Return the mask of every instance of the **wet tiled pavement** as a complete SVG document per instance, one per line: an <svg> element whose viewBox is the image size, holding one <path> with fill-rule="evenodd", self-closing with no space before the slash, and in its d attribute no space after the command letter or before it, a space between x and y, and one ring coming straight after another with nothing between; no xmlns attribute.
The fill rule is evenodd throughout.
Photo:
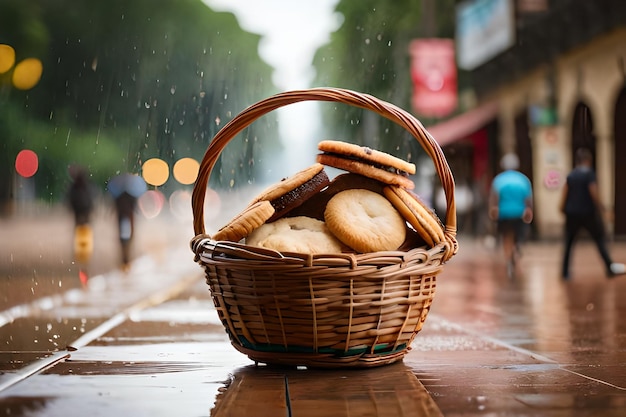
<svg viewBox="0 0 626 417"><path fill-rule="evenodd" d="M626 322L620 318L626 316L626 276L607 280L594 247L585 241L577 246L573 268L574 276L570 282L564 282L559 278L560 245L553 243L535 243L525 248L523 261L514 280L505 279L502 263L488 259L493 252L477 245L467 245L462 253L447 266L446 277L439 280L438 304L434 307L425 330L418 336L408 363L433 397L444 415L580 416L626 416ZM613 243L612 250L616 260L626 259L626 245Z"/></svg>
<svg viewBox="0 0 626 417"><path fill-rule="evenodd" d="M162 256L140 258L126 276L118 271L95 278L86 290L72 290L52 309L37 310L0 328L0 338L14 337L0 352L0 415L57 416L103 416L122 415L145 416L601 416L626 416L626 305L626 276L607 280L592 246L582 241L575 249L572 281L563 283L558 276L559 243L533 243L526 245L516 278L508 279L497 249L490 249L473 240L461 239L461 250L438 277L435 304L404 362L378 368L361 370L316 370L258 367L231 347L212 307L201 268L192 262L193 255L184 242ZM611 244L615 260L626 260L626 243ZM48 361L48 368L25 375L24 366L36 369ZM29 342L34 336L40 340L38 347Z"/></svg>

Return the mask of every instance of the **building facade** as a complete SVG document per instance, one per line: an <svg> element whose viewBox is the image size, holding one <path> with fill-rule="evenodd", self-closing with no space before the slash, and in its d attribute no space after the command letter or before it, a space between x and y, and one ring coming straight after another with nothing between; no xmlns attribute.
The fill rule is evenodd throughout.
<svg viewBox="0 0 626 417"><path fill-rule="evenodd" d="M572 169L574 151L581 146L589 147L594 154L601 200L606 209L609 232L616 237L626 236L626 105L626 3L622 0L559 0L539 2L543 6L524 13L524 1L502 0L467 0L461 3L467 15L467 5L482 7L479 31L485 29L485 6L514 13L515 28L489 29L489 36L496 36L497 30L509 31L503 39L513 36L514 42L502 42L491 52L480 51L482 61L468 59L472 66L469 71L477 99L476 107L466 113L428 129L442 144L458 181L469 182L478 190L476 202L486 197L490 181L500 170L497 162L504 153L512 151L520 155L521 170L532 179L535 196L535 218L532 231L536 238L549 239L561 236L564 219L559 209L563 186L567 173ZM476 226L474 232L485 233Z"/></svg>

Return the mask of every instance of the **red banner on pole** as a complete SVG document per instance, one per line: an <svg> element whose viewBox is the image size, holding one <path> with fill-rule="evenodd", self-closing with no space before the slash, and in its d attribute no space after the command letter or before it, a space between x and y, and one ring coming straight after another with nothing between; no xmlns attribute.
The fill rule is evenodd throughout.
<svg viewBox="0 0 626 417"><path fill-rule="evenodd" d="M410 45L411 65L411 75L413 82L413 92L412 103L414 111L422 116L433 117L444 117L453 112L457 105L457 72L455 60L454 43L452 39L420 39L412 41Z"/></svg>

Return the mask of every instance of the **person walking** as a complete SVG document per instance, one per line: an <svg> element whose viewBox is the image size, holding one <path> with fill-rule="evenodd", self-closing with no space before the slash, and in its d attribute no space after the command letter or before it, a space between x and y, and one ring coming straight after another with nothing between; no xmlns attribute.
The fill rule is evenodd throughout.
<svg viewBox="0 0 626 417"><path fill-rule="evenodd" d="M497 232L500 239L507 268L507 275L512 279L519 256L519 249L526 232L526 226L533 220L533 196L532 185L527 176L518 171L519 165L519 160L516 154L508 153L501 158L501 167L503 171L495 177L492 183L489 201L489 217L497 223Z"/></svg>
<svg viewBox="0 0 626 417"><path fill-rule="evenodd" d="M613 262L607 248L605 240L604 223L602 217L603 209L599 198L597 181L595 172L593 168L593 156L590 150L585 148L578 148L575 154L575 167L568 175L563 190L560 210L565 214L565 234L564 251L562 263L562 278L567 281L570 277L570 257L574 242L581 229L587 230L592 238L605 265L607 276L609 278L626 273L626 265Z"/></svg>
<svg viewBox="0 0 626 417"><path fill-rule="evenodd" d="M71 165L68 170L71 178L71 183L67 193L67 197L69 205L74 215L74 257L80 263L87 263L90 259L93 253L93 233L91 225L91 216L94 209L94 190L87 171L84 167L76 165Z"/></svg>
<svg viewBox="0 0 626 417"><path fill-rule="evenodd" d="M74 222L76 226L90 224L91 216L94 206L94 194L92 186L90 182L87 170L81 166L75 165L71 165L68 170L71 180L67 195L68 201L74 215Z"/></svg>
<svg viewBox="0 0 626 417"><path fill-rule="evenodd" d="M134 213L136 206L137 198L125 191L115 198L115 205L118 218L118 222L119 240L121 249L122 261L122 269L126 271L129 269L131 258L131 245L134 229Z"/></svg>
<svg viewBox="0 0 626 417"><path fill-rule="evenodd" d="M118 225L119 239L121 250L122 270L128 271L130 267L131 257L131 244L134 236L135 214L138 199L146 190L147 186L145 181L139 175L128 173L122 173L112 178L107 184L108 191L113 196L118 220Z"/></svg>

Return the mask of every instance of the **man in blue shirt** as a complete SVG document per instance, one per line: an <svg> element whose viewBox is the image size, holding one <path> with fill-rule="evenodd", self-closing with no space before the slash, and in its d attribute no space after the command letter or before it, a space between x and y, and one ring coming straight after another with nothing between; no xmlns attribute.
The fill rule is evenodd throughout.
<svg viewBox="0 0 626 417"><path fill-rule="evenodd" d="M507 262L507 275L513 278L518 255L518 249L525 232L525 226L533 220L533 196L531 183L527 176L518 171L519 160L516 154L508 153L501 159L501 166L504 171L497 175L493 180L490 194L489 217L496 222L505 258Z"/></svg>
<svg viewBox="0 0 626 417"><path fill-rule="evenodd" d="M588 149L580 148L575 152L576 166L569 174L563 190L561 210L566 215L565 234L565 247L562 268L562 276L565 280L569 279L570 254L575 239L581 229L586 229L594 241L605 265L607 274L610 277L626 273L626 265L613 262L608 252L605 241L604 228L602 217L602 206L598 194L598 188L595 171L593 169L593 155Z"/></svg>

